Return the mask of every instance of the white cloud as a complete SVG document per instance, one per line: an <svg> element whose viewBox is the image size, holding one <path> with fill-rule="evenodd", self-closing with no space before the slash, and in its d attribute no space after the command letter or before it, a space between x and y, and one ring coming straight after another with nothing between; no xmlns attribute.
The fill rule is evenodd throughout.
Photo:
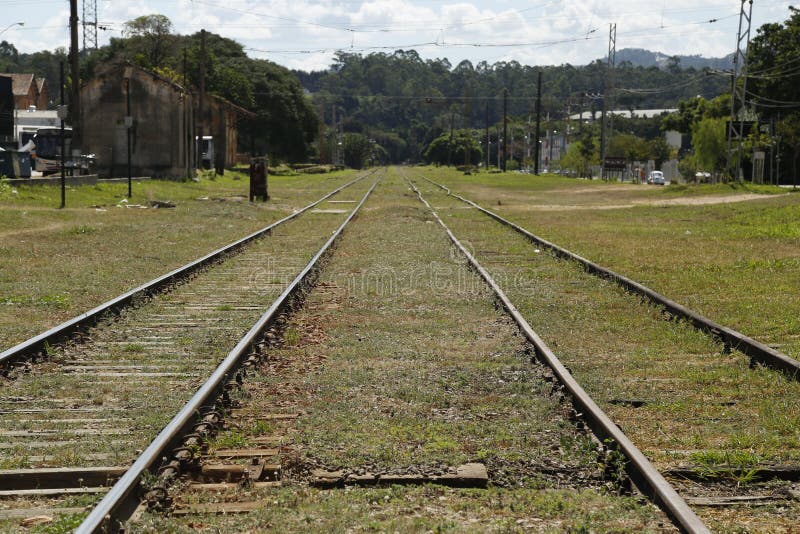
<svg viewBox="0 0 800 534"><path fill-rule="evenodd" d="M609 22L617 23L617 49L636 47L673 54L725 55L734 49L739 3L732 0L713 0L701 4L694 0L656 0L645 5L639 0L579 0L571 3L558 0L446 0L442 2L426 0L158 0L131 2L101 0L99 19L116 31L100 32L101 43L118 34L124 22L141 15L160 13L169 16L178 33L191 34L203 28L239 41L247 48L269 52L249 51L255 57L265 57L293 68L313 69L326 68L332 61L332 50L343 48L367 53L376 47L409 48L411 44L436 42L440 45L417 48L422 58L447 57L454 65L467 58L474 63L515 60L525 64L583 64L606 55ZM68 45L67 10L61 6L44 20L25 14L26 31L9 30L4 37L26 52ZM753 6L753 31L764 22L784 21L789 15L787 1ZM0 20L13 20L20 16L19 6L0 4ZM30 0L31 14L53 6L52 0ZM511 47L490 46L509 43L528 44Z"/></svg>

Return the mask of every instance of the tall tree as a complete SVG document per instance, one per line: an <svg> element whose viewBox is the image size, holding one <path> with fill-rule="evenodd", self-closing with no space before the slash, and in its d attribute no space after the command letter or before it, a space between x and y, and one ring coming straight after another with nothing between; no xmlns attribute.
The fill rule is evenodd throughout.
<svg viewBox="0 0 800 534"><path fill-rule="evenodd" d="M172 32L172 23L166 16L158 14L151 14L138 17L125 23L123 27L123 36L129 39L128 47L135 53L133 60L142 66L149 68L163 67L166 60L172 53L171 49L176 40Z"/></svg>
<svg viewBox="0 0 800 534"><path fill-rule="evenodd" d="M789 169L792 184L800 181L800 136L797 132L800 125L800 10L789 5L790 17L783 23L765 24L758 29L756 37L752 39L748 51L749 71L752 76L748 84L749 97L764 122L774 121L776 125L775 131L781 141L779 149L783 155L783 160L791 162Z"/></svg>

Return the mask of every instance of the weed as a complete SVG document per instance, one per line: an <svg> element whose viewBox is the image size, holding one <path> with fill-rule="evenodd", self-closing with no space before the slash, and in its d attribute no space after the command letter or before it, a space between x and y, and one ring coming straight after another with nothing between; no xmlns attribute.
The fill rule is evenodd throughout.
<svg viewBox="0 0 800 534"><path fill-rule="evenodd" d="M758 480L759 466L762 460L758 455L744 451L702 451L691 455L691 459L696 463L695 471L700 478L711 479L724 479L733 481L739 485L745 485Z"/></svg>
<svg viewBox="0 0 800 534"><path fill-rule="evenodd" d="M86 225L80 225L76 226L73 226L65 233L73 235L87 235L97 233L98 229L92 226Z"/></svg>
<svg viewBox="0 0 800 534"><path fill-rule="evenodd" d="M227 431L216 437L213 441L213 448L239 448L247 446L248 442L248 438L243 433L236 431Z"/></svg>
<svg viewBox="0 0 800 534"><path fill-rule="evenodd" d="M300 334L297 328L293 327L290 327L285 330L283 335L284 341L287 346L294 346L298 345L300 338Z"/></svg>
<svg viewBox="0 0 800 534"><path fill-rule="evenodd" d="M277 427L274 422L269 421L265 420L256 420L253 424L250 430L251 434L258 436L261 435L270 435L274 433Z"/></svg>

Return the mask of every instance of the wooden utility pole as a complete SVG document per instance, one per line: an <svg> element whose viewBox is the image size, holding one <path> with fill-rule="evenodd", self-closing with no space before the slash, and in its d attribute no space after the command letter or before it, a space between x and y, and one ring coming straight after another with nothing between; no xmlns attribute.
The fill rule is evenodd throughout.
<svg viewBox="0 0 800 534"><path fill-rule="evenodd" d="M453 126L454 120L454 113L451 109L450 128L450 134L448 146L448 160L447 165L450 166L452 162L452 156L454 137Z"/></svg>
<svg viewBox="0 0 800 534"><path fill-rule="evenodd" d="M60 126L60 133L61 137L60 142L61 153L60 157L61 193L61 203L60 208L65 208L66 194L66 173L65 122L64 113L65 96L64 85L65 85L64 64L63 59L60 63L60 103L61 105L59 110Z"/></svg>
<svg viewBox="0 0 800 534"><path fill-rule="evenodd" d="M72 127L71 147L73 150L82 148L80 92L79 49L78 44L78 13L77 0L70 0L70 68L71 79L70 112Z"/></svg>
<svg viewBox="0 0 800 534"><path fill-rule="evenodd" d="M489 125L489 104L488 99L485 105L485 125L486 147L486 170L488 170L490 163L490 148Z"/></svg>
<svg viewBox="0 0 800 534"><path fill-rule="evenodd" d="M538 70L537 86L536 109L535 145L534 172L535 175L539 175L540 153L540 136L541 114L542 79L542 72Z"/></svg>
<svg viewBox="0 0 800 534"><path fill-rule="evenodd" d="M503 148L502 171L505 172L507 167L508 147L508 101L508 92L507 88L504 88L503 97Z"/></svg>
<svg viewBox="0 0 800 534"><path fill-rule="evenodd" d="M202 169L202 151L204 131L205 113L205 87L206 65L206 33L204 29L201 29L200 40L199 89L198 117L197 124L198 132L196 144L198 146L197 153L197 163L198 169Z"/></svg>

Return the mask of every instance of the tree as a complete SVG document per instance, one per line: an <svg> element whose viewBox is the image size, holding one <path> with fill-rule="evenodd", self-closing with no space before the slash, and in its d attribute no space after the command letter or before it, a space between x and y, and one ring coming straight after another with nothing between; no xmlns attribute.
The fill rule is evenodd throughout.
<svg viewBox="0 0 800 534"><path fill-rule="evenodd" d="M614 135L609 144L607 151L609 156L622 157L629 161L647 161L650 157L650 151L647 141L632 134L620 133Z"/></svg>
<svg viewBox="0 0 800 534"><path fill-rule="evenodd" d="M318 120L317 115L309 99L305 97L298 80L285 68L265 60L248 60L248 71L254 96L254 110L259 115L251 130L259 151L268 151L271 157L293 161L307 161L311 144L318 132Z"/></svg>
<svg viewBox="0 0 800 534"><path fill-rule="evenodd" d="M9 72L18 63L19 55L18 51L14 45L5 40L0 43L0 72Z"/></svg>
<svg viewBox="0 0 800 534"><path fill-rule="evenodd" d="M670 159L673 155L673 149L667 142L663 136L659 136L648 141L648 148L650 159L653 159L657 168L661 168L664 162Z"/></svg>
<svg viewBox="0 0 800 534"><path fill-rule="evenodd" d="M424 152L424 157L430 163L461 165L468 162L476 166L482 160L482 151L477 141L473 136L471 131L463 130L459 130L454 133L452 140L449 133L444 133L432 141Z"/></svg>
<svg viewBox="0 0 800 534"><path fill-rule="evenodd" d="M165 61L171 52L171 48L175 41L175 36L172 35L172 24L168 17L158 14L151 14L138 17L125 23L123 27L123 36L129 39L129 47L134 54L131 59L141 66L149 68L163 67Z"/></svg>
<svg viewBox="0 0 800 534"><path fill-rule="evenodd" d="M582 141L575 141L569 145L566 154L561 157L560 164L561 168L574 171L580 176L587 176L589 169L589 160L584 155L584 146Z"/></svg>
<svg viewBox="0 0 800 534"><path fill-rule="evenodd" d="M748 89L763 122L774 120L776 124L776 131L780 137L779 150L783 160L791 162L792 183L797 183L798 179L800 152L800 114L797 104L800 100L800 71L797 67L797 59L800 55L800 10L790 6L790 18L783 23L773 23L762 25L748 47L748 71L755 75L748 80Z"/></svg>
<svg viewBox="0 0 800 534"><path fill-rule="evenodd" d="M726 146L726 121L722 118L715 119L707 118L700 121L693 127L692 136L692 142L696 164L704 171L718 172L725 166Z"/></svg>
<svg viewBox="0 0 800 534"><path fill-rule="evenodd" d="M343 135L342 146L344 159L344 163L348 166L355 169L361 169L366 163L372 152L372 144L368 138L362 134L356 133L349 133Z"/></svg>

